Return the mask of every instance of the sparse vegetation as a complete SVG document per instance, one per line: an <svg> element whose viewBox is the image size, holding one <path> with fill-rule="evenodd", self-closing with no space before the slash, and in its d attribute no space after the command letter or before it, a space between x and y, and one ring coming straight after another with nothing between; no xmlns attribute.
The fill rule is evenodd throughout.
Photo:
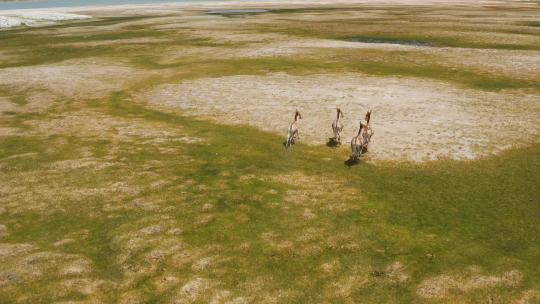
<svg viewBox="0 0 540 304"><path fill-rule="evenodd" d="M264 75L277 72L301 75L339 72L432 79L464 88L497 94L504 90L539 95L540 84L534 73L522 73L526 67L503 66L505 74L484 64L457 68L442 49L427 53L422 49L315 47L277 56L243 56L241 51L266 45L273 35L258 41L256 36L277 33L313 39L360 36L372 39L414 39L452 48L494 48L497 55L510 48L527 58L537 55L538 45L517 34L504 33L512 43L486 43L437 34L437 28L431 28L429 36L414 25L385 23L390 14L401 13L413 20L430 16L428 7L382 7L369 6L356 8L318 8L273 10L268 13L226 19L228 23L189 24L167 28L186 16L204 15L204 11L157 16L111 18L0 32L0 303L44 303L68 301L122 303L302 303L511 303L527 296L530 302L540 299L540 147L536 136L525 147L468 162L446 159L423 163L363 161L352 168L343 164L351 151L298 143L288 152L281 145L284 137L249 126L228 125L146 102L144 93L158 85L231 75ZM58 81L47 86L34 80L22 84L3 77L27 67L80 66L80 79L88 69L86 59L118 73L113 81L97 73L70 83L78 89L65 93ZM343 13L384 19L375 27L386 29L371 36L360 21L339 27ZM444 11L448 18L465 18L474 23L473 14L490 15L492 8L458 7ZM135 45L129 39L163 39ZM248 35L244 41L235 41L227 35ZM316 20L300 21L307 14ZM479 58L493 54L471 53ZM100 45L76 45L96 42ZM410 29L411 35L399 34Z"/></svg>

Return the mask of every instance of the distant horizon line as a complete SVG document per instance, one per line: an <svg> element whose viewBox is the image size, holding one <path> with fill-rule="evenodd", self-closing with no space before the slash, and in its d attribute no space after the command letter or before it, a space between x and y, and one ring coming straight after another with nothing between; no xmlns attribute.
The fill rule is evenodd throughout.
<svg viewBox="0 0 540 304"><path fill-rule="evenodd" d="M70 7L89 7L106 5L107 6L137 4L169 3L198 2L211 2L214 0L90 0L92 1L84 0L0 0L0 11L5 10L32 9L44 9ZM228 0L220 0L225 2Z"/></svg>

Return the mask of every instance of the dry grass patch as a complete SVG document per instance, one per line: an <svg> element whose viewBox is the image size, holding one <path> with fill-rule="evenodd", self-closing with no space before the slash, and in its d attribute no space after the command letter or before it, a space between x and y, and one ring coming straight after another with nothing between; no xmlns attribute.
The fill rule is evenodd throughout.
<svg viewBox="0 0 540 304"><path fill-rule="evenodd" d="M0 262L2 266L0 270L0 287L4 293L21 292L24 286L31 286L35 285L40 286L33 294L22 292L25 301L32 301L37 300L40 294L45 293L45 294L52 293L61 296L75 293L85 295L91 295L99 299L100 294L103 290L111 287L111 283L101 280L95 279L94 268L90 260L81 255L67 254L60 252L54 252L43 250L38 246L29 244L7 243L0 243ZM45 279L47 284L43 284Z"/></svg>
<svg viewBox="0 0 540 304"><path fill-rule="evenodd" d="M204 141L203 139L186 135L182 129L177 127L171 128L165 124L155 123L149 123L142 119L129 119L116 117L91 110L84 110L76 112L70 112L53 115L49 119L31 120L26 122L31 128L30 134L35 135L76 135L83 138L87 137L132 142L138 142L145 145L158 145L169 142L192 143L200 143Z"/></svg>
<svg viewBox="0 0 540 304"><path fill-rule="evenodd" d="M361 198L360 191L356 188L346 186L343 179L335 176L315 175L307 175L299 170L291 173L259 177L255 177L245 176L241 178L245 180L253 178L264 181L279 183L290 187L287 191L281 207L286 210L292 207L304 207L301 216L308 219L316 217L318 212L323 210L337 212L349 210L357 208L357 201Z"/></svg>
<svg viewBox="0 0 540 304"><path fill-rule="evenodd" d="M476 270L472 270L465 274L445 275L437 276L433 278L426 279L417 287L416 292L420 297L430 299L441 299L459 297L478 290L499 287L515 288L520 285L524 275L519 270L512 270L504 272L500 274L489 275L479 274Z"/></svg>
<svg viewBox="0 0 540 304"><path fill-rule="evenodd" d="M540 289L530 289L523 292L522 292L520 296L511 303L513 304L531 304L535 303L540 302Z"/></svg>
<svg viewBox="0 0 540 304"><path fill-rule="evenodd" d="M102 98L117 90L119 90L137 75L138 71L130 67L124 66L113 65L100 59L87 59L85 60L76 60L66 61L59 64L22 67L16 67L0 69L0 73L1 85L14 88L21 92L26 91L45 90L53 94L56 99L83 99Z"/></svg>
<svg viewBox="0 0 540 304"><path fill-rule="evenodd" d="M360 289L364 288L367 283L369 282L369 278L359 275L351 275L342 278L338 281L334 283L330 284L328 288L333 297L339 298L343 300L347 303L354 303L353 297L354 293Z"/></svg>

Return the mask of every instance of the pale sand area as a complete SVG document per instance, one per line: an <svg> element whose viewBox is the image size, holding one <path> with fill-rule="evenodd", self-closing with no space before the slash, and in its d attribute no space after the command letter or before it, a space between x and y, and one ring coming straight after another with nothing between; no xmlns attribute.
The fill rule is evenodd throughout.
<svg viewBox="0 0 540 304"><path fill-rule="evenodd" d="M179 84L161 85L141 98L159 106L178 107L196 115L210 116L226 123L254 125L261 129L285 135L286 127L293 117L295 109L299 109L304 118L299 122L301 141L322 146L332 134L331 124L336 114L335 108L340 107L345 115L344 122L343 141L348 142L357 131L360 120L368 109L373 109L372 124L375 132L369 157L373 160L400 160L417 161L434 160L442 158L467 159L485 156L515 147L521 147L540 140L540 103L536 95L495 93L462 88L441 82L401 77L377 77L358 74L324 74L304 76L294 76L280 73L263 76L249 76L245 75L200 79Z"/></svg>
<svg viewBox="0 0 540 304"><path fill-rule="evenodd" d="M48 11L36 10L18 10L20 11L6 12L0 11L0 29L7 28L22 26L38 26L47 25L56 22L62 21L77 20L90 19L90 16L70 13L64 12Z"/></svg>

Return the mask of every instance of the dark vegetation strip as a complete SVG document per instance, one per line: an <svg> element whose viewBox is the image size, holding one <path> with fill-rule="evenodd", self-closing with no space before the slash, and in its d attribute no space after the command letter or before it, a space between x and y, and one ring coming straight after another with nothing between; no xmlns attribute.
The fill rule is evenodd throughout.
<svg viewBox="0 0 540 304"><path fill-rule="evenodd" d="M161 64L151 57L140 57L132 62L138 66L150 69L166 69L182 67L182 71L177 75L182 79L191 79L203 77L209 74L216 76L227 76L241 74L263 75L268 73L285 72L292 74L311 74L315 73L356 72L380 76L405 76L446 81L472 88L490 91L495 91L503 89L540 89L540 83L535 81L519 80L507 77L484 73L472 70L456 69L440 65L427 63L412 64L393 58L399 58L407 53L390 53L382 56L378 56L360 55L356 53L351 54L347 53L332 53L332 58L323 60L310 58L300 59L289 57L253 58L199 61L198 60Z"/></svg>
<svg viewBox="0 0 540 304"><path fill-rule="evenodd" d="M518 50L540 50L540 46L536 45L524 44L491 43L485 42L474 42L455 37L431 36L412 35L402 34L403 35L387 34L378 34L358 35L338 37L334 38L339 40L354 41L372 43L385 43L404 44L422 46L451 47L468 48Z"/></svg>
<svg viewBox="0 0 540 304"><path fill-rule="evenodd" d="M531 22L526 22L525 24L526 26L535 27L540 27L540 21L529 21Z"/></svg>

